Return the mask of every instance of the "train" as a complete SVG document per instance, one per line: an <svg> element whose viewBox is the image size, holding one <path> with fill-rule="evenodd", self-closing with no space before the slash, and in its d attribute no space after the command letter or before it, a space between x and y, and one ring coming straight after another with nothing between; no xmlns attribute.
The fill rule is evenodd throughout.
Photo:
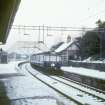
<svg viewBox="0 0 105 105"><path fill-rule="evenodd" d="M54 54L47 52L43 52L45 53L40 53L31 55L30 60L31 66L35 68L39 69L45 73L48 72L51 74L51 73L54 74L61 74L61 72L60 68L62 64L61 57L62 56Z"/></svg>

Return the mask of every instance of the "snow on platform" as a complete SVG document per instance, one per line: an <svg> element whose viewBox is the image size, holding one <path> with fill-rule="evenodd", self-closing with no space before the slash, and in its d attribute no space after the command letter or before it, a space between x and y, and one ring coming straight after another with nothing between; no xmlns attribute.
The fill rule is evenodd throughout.
<svg viewBox="0 0 105 105"><path fill-rule="evenodd" d="M101 61L102 60L90 60L89 58L82 61L72 60L69 61L75 62L86 63L105 63L105 60Z"/></svg>
<svg viewBox="0 0 105 105"><path fill-rule="evenodd" d="M12 62L8 64L0 64L0 91L4 91L4 94L0 94L0 96L4 101L8 99L7 98L11 101L11 105L58 105L59 101L56 97L56 96L58 97L57 93L38 80L30 75L29 74L28 72L23 70L23 71L20 69L21 72L18 71L16 72L15 68L18 63L19 62ZM7 75L7 74L11 75L12 72L12 75L14 75L14 76L11 76L8 78L5 76L4 75L4 74ZM23 75L15 76L14 74L20 74L18 73L22 74L23 72ZM4 76L1 80L1 78L2 74ZM6 95L6 97L3 96ZM0 101L1 103L1 99Z"/></svg>
<svg viewBox="0 0 105 105"><path fill-rule="evenodd" d="M11 101L12 105L27 105L25 104L30 105L57 105L57 100L53 95L52 91L47 87L41 83L41 82L36 79L31 77L32 76L19 76L21 77L17 76L19 77L14 77L2 80L6 88L7 95Z"/></svg>
<svg viewBox="0 0 105 105"><path fill-rule="evenodd" d="M100 79L105 80L105 72L95 70L91 69L88 69L80 67L76 68L78 67L61 67L62 70L65 71L72 73L83 75L83 76L87 76Z"/></svg>
<svg viewBox="0 0 105 105"><path fill-rule="evenodd" d="M2 74L6 74L17 73L17 71L15 69L16 62L11 62L7 64L0 64L0 76Z"/></svg>

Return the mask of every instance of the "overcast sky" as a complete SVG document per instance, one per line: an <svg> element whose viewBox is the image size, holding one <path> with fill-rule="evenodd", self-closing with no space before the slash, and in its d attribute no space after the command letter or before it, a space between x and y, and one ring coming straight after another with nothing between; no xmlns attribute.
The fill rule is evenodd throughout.
<svg viewBox="0 0 105 105"><path fill-rule="evenodd" d="M46 25L63 26L74 26L72 27L80 26L78 27L84 26L93 27L98 19L105 19L105 0L21 0L21 2L20 7L18 11L15 19L14 24L32 25L41 25L45 24Z"/></svg>
<svg viewBox="0 0 105 105"><path fill-rule="evenodd" d="M13 24L18 25L35 25L33 26L39 25L43 25L54 26L61 26L78 27L95 27L95 22L99 19L105 20L105 0L21 0L21 3L18 11L16 15L15 20ZM12 36L12 35L13 34L9 35L8 42L11 42L11 40L15 40L17 39L16 35ZM18 38L19 40L19 37Z"/></svg>

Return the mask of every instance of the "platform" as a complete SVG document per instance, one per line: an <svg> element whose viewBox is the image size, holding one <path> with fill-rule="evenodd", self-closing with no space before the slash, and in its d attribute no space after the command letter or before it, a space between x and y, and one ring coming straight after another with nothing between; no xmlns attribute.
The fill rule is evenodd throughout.
<svg viewBox="0 0 105 105"><path fill-rule="evenodd" d="M56 97L57 94L51 89L46 86L36 79L32 77L27 75L28 74L24 75L19 73L15 70L15 62L11 62L13 63L5 64L0 64L0 105L27 105L25 104L30 105L58 105L59 102L57 98Z"/></svg>

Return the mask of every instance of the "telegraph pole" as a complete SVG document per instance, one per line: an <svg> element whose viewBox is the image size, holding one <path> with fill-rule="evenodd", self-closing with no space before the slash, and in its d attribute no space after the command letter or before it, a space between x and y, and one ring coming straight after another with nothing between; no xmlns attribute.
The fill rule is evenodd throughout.
<svg viewBox="0 0 105 105"><path fill-rule="evenodd" d="M44 43L44 24L43 26L43 45Z"/></svg>
<svg viewBox="0 0 105 105"><path fill-rule="evenodd" d="M40 25L39 28L39 32L38 43L40 42Z"/></svg>

